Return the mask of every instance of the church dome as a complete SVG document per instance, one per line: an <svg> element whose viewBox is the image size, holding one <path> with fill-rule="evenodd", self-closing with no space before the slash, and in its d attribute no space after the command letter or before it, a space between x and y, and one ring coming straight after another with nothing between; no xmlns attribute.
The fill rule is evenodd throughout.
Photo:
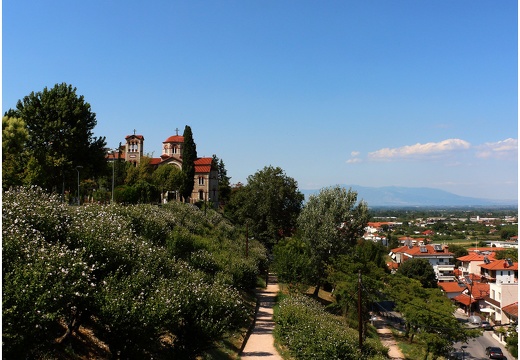
<svg viewBox="0 0 520 360"><path fill-rule="evenodd" d="M163 143L182 143L184 142L184 138L183 136L175 135L173 136L171 136L164 141Z"/></svg>

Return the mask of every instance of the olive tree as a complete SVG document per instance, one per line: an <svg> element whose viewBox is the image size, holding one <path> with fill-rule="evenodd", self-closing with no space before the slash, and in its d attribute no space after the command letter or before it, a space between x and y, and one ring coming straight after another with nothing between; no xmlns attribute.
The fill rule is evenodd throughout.
<svg viewBox="0 0 520 360"><path fill-rule="evenodd" d="M357 192L337 186L322 189L317 195L311 195L308 201L303 208L298 218L298 228L301 232L302 239L307 243L310 250L314 276L315 287L315 295L317 295L325 277L326 269L332 262L335 257L346 253L355 246L356 242L362 234L369 218L368 205L363 201L357 202Z"/></svg>

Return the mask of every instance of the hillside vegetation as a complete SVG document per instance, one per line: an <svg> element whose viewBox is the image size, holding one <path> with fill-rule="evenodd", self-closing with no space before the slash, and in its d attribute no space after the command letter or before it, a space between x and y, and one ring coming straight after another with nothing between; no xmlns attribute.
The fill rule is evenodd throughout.
<svg viewBox="0 0 520 360"><path fill-rule="evenodd" d="M107 346L106 356L121 358L194 358L211 348L215 342L246 326L252 315L244 300L246 291L255 287L258 274L265 270L267 259L265 248L252 239L246 258L243 234L214 210L201 211L193 205L174 203L162 206L145 205L125 206L114 205L106 206L94 205L71 207L61 202L59 198L32 187L8 191L3 193L3 311L3 355L7 358L47 358L68 352L71 358L75 357L68 340L84 325L92 330L94 337Z"/></svg>

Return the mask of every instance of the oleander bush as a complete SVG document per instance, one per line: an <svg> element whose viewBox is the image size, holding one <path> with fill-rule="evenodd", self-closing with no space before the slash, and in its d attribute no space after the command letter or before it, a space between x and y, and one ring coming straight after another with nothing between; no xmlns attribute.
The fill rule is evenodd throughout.
<svg viewBox="0 0 520 360"><path fill-rule="evenodd" d="M2 303L2 321L3 355L7 358L44 358L59 350L59 346L83 324L91 327L100 341L105 342L114 358L195 358L213 344L247 323L252 310L245 305L243 294L256 285L256 277L265 267L267 259L265 248L257 242L250 241L249 256L245 257L244 241L234 227L213 210L202 211L194 206L180 203L165 206L137 205L100 205L68 206L58 196L45 193L41 189L25 187L3 192L2 231L3 292Z"/></svg>
<svg viewBox="0 0 520 360"><path fill-rule="evenodd" d="M276 324L274 332L276 340L285 348L287 348L291 356L296 359L343 359L347 360L370 359L386 359L387 349L383 347L378 339L365 339L362 350L358 349L359 340L357 331L348 327L347 323L341 318L326 312L320 304L313 299L300 294L291 294L282 298L275 309L274 319Z"/></svg>

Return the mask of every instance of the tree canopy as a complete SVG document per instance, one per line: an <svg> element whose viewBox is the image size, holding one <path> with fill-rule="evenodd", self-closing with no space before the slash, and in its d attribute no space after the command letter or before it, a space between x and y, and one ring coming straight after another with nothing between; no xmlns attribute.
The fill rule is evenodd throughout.
<svg viewBox="0 0 520 360"><path fill-rule="evenodd" d="M183 133L184 141L181 153L182 159L182 171L185 175L181 189L181 194L187 202L191 196L194 186L195 165L195 161L197 158L197 154L196 145L194 141L192 131L190 126L186 125Z"/></svg>
<svg viewBox="0 0 520 360"><path fill-rule="evenodd" d="M20 118L4 116L2 119L2 185L5 190L11 186L19 185L23 184L24 162L23 150L28 137L28 132L24 121Z"/></svg>
<svg viewBox="0 0 520 360"><path fill-rule="evenodd" d="M414 258L406 261L402 263L397 271L397 273L406 277L417 280L421 283L423 287L428 288L437 288L437 282L434 270L428 260L424 259Z"/></svg>
<svg viewBox="0 0 520 360"><path fill-rule="evenodd" d="M280 239L291 234L296 225L296 220L300 212L304 198L303 194L298 189L297 181L286 175L284 171L278 167L268 166L247 178L247 185L236 188L226 208L227 213L232 219L240 224L248 226L250 232L254 237L270 247Z"/></svg>
<svg viewBox="0 0 520 360"><path fill-rule="evenodd" d="M357 193L339 186L323 188L317 195L312 195L303 208L298 218L298 228L304 241L308 243L308 247L311 251L312 261L315 270L316 294L319 290L321 284L324 279L326 267L331 264L334 257L344 254L350 249L352 249L363 232L369 218L368 205L363 201L357 202Z"/></svg>
<svg viewBox="0 0 520 360"><path fill-rule="evenodd" d="M82 173L89 177L106 171L105 160L105 137L93 137L93 130L97 122L95 113L91 111L90 104L85 101L84 97L76 95L76 88L66 84L56 84L51 90L46 87L40 92L33 92L17 102L16 109L11 109L7 112L8 116L23 119L27 130L27 138L24 145L26 156L24 183L34 185L39 185L48 190L60 191L65 182L72 183L76 173L75 168L82 165Z"/></svg>

